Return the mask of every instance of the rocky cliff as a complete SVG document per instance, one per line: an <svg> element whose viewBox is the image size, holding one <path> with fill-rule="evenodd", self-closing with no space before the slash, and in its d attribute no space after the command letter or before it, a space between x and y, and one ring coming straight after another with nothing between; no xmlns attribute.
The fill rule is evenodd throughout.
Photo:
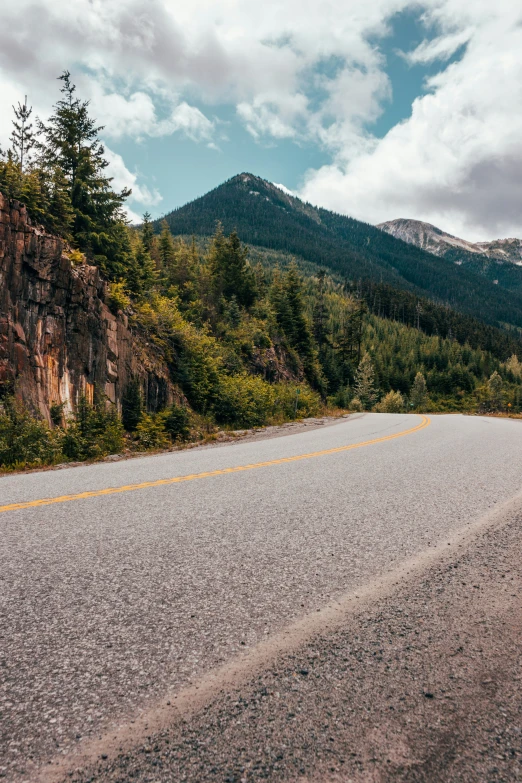
<svg viewBox="0 0 522 783"><path fill-rule="evenodd" d="M82 263L74 265L62 240L49 234L30 221L24 206L15 201L9 203L0 193L0 387L11 388L32 408L49 420L51 404L63 404L65 411L73 409L80 393L92 399L96 389L119 407L126 385L134 378L140 381L148 409L156 410L170 402L176 394L169 377L168 368L157 348L147 344L145 338L131 329L124 314L115 315L106 304L107 286L96 267Z"/></svg>
<svg viewBox="0 0 522 783"><path fill-rule="evenodd" d="M411 219L397 219L376 225L378 228L393 236L406 242L417 246L437 256L447 256L449 252L453 258L460 251L465 254L473 254L502 262L508 262L518 265L522 265L522 240L514 238L496 240L489 242L480 242L474 243L451 235L428 223Z"/></svg>

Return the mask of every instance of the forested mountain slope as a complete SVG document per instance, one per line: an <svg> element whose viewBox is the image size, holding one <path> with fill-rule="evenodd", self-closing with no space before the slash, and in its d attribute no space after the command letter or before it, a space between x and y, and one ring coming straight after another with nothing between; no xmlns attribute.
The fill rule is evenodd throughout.
<svg viewBox="0 0 522 783"><path fill-rule="evenodd" d="M354 281L367 280L386 283L445 304L493 324L509 324L522 328L522 294L504 290L469 270L457 267L451 260L436 258L431 254L360 221L306 204L264 180L249 174L240 174L204 196L168 214L166 219L172 233L212 235L218 220L222 222L225 233L236 229L243 242L294 254Z"/></svg>

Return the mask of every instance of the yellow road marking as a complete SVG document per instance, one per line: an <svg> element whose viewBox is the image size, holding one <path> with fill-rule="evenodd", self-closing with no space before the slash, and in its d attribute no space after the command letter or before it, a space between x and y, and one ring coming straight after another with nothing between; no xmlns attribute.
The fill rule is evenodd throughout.
<svg viewBox="0 0 522 783"><path fill-rule="evenodd" d="M113 487L51 498L46 498L0 506L0 513L96 497L115 494L148 488L169 485L199 479L288 463L347 451L391 440L408 435L426 428L430 423L430 419L422 415L422 422L417 426L401 432L354 444L300 455L268 461L205 472L117 487Z"/></svg>

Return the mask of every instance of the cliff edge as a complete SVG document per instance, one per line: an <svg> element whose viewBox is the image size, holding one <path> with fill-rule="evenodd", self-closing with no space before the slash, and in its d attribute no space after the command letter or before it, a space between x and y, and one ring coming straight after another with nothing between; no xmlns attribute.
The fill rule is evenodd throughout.
<svg viewBox="0 0 522 783"><path fill-rule="evenodd" d="M96 389L119 408L124 391L132 379L139 379L147 408L157 410L165 406L177 395L170 379L168 366L157 348L147 343L145 337L129 327L127 316L121 312L115 315L106 303L108 288L97 267L84 263L74 264L70 257L70 250L60 238L49 234L41 227L32 223L24 206L15 200L10 202L0 193L0 388L11 389L29 406L49 420L51 405L62 404L66 412L72 410L81 394L92 400Z"/></svg>

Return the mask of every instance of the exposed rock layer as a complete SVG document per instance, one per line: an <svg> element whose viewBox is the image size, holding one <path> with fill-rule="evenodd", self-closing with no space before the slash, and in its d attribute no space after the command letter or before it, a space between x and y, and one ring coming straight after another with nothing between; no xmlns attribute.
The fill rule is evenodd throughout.
<svg viewBox="0 0 522 783"><path fill-rule="evenodd" d="M501 261L522 265L522 240L514 238L500 239L489 242L480 242L474 243L451 235L428 223L411 219L396 219L376 225L378 228L397 238L421 248L437 256L445 256L449 250L474 254Z"/></svg>
<svg viewBox="0 0 522 783"><path fill-rule="evenodd" d="M155 410L167 404L175 394L164 359L157 350L131 329L125 314L114 315L106 304L107 286L96 267L85 264L73 265L62 240L49 234L31 222L23 205L16 201L8 202L0 193L0 385L13 385L17 395L49 420L51 404L64 404L65 411L73 409L80 393L92 399L96 389L119 407L123 392L132 377L140 380L148 408Z"/></svg>

